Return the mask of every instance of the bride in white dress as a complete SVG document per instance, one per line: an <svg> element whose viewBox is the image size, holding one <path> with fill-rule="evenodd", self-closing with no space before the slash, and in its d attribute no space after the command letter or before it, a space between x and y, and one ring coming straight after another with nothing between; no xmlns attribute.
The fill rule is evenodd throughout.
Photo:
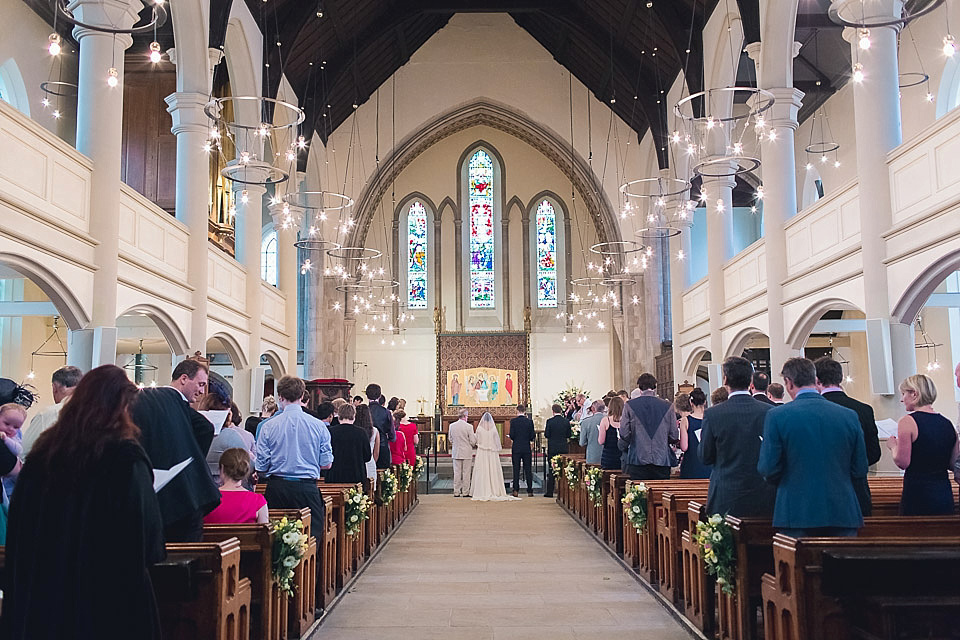
<svg viewBox="0 0 960 640"><path fill-rule="evenodd" d="M500 437L493 419L489 412L485 412L480 421L477 430L477 453L475 458L471 486L472 499L482 501L503 501L520 500L507 494L499 457L501 446Z"/></svg>

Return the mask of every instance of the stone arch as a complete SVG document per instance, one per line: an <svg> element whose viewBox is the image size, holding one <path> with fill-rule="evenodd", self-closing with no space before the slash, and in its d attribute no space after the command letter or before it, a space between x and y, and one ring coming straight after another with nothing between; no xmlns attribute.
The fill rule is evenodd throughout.
<svg viewBox="0 0 960 640"><path fill-rule="evenodd" d="M139 314L150 318L160 331L174 355L186 355L189 351L189 344L185 334L170 315L160 308L149 304L139 304L119 314L117 318L132 314Z"/></svg>
<svg viewBox="0 0 960 640"><path fill-rule="evenodd" d="M267 350L261 355L266 358L272 371L274 378L278 379L286 374L283 358L281 358L274 350Z"/></svg>
<svg viewBox="0 0 960 640"><path fill-rule="evenodd" d="M30 109L29 96L21 73L19 67L13 58L8 58L0 67L0 84L5 88L8 95L6 96L7 102L28 117L31 116Z"/></svg>
<svg viewBox="0 0 960 640"><path fill-rule="evenodd" d="M169 5L174 36L176 63L177 91L207 94L210 90L210 53L207 47L208 39L208 26L210 19L209 3L198 0L179 0Z"/></svg>
<svg viewBox="0 0 960 640"><path fill-rule="evenodd" d="M574 187L583 197L588 211L597 228L601 241L621 240L619 222L601 184L583 157L574 151L572 163L570 145L558 134L511 107L488 100L479 100L450 110L427 122L417 131L398 143L368 181L355 206L357 225L347 242L353 246L363 246L368 229L383 197L397 176L420 155L435 144L449 136L474 126L487 126L513 136L531 146L547 158L573 183ZM440 210L448 203L446 199L440 203ZM455 217L459 211L454 201ZM476 142L467 149L475 149Z"/></svg>
<svg viewBox="0 0 960 640"><path fill-rule="evenodd" d="M788 334L787 342L790 347L797 350L803 349L806 340L824 313L831 310L850 310L863 311L858 306L846 300L839 298L827 298L816 302L801 315Z"/></svg>
<svg viewBox="0 0 960 640"><path fill-rule="evenodd" d="M224 44L225 61L229 75L232 96L260 96L260 35L255 23L251 26L244 15L236 9L236 5L228 24ZM239 121L250 123L258 122L260 117L257 108L251 104L237 103L234 117Z"/></svg>
<svg viewBox="0 0 960 640"><path fill-rule="evenodd" d="M228 355L235 370L247 369L249 365L247 357L240 343L234 337L227 333L223 332L216 332L207 339L218 339L224 347Z"/></svg>
<svg viewBox="0 0 960 640"><path fill-rule="evenodd" d="M916 319L920 311L930 296L949 274L960 269L960 248L942 256L915 278L906 289L894 307L892 315L899 322L903 324L912 324Z"/></svg>
<svg viewBox="0 0 960 640"><path fill-rule="evenodd" d="M33 260L20 255L0 252L0 264L13 269L36 284L53 303L69 330L78 330L84 328L90 321L90 317L86 310L71 290L59 277L46 267Z"/></svg>
<svg viewBox="0 0 960 640"><path fill-rule="evenodd" d="M704 356L710 351L706 348L701 346L693 349L687 358L683 367L684 375L688 378L695 378L697 374L697 369Z"/></svg>
<svg viewBox="0 0 960 640"><path fill-rule="evenodd" d="M746 327L738 332L731 341L726 351L725 357L740 356L749 340L755 336L761 336L768 337L766 333L757 327Z"/></svg>

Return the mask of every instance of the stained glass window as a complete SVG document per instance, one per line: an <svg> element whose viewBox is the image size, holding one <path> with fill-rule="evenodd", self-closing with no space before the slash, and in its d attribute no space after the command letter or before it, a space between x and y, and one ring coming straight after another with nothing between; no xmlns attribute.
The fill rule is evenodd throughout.
<svg viewBox="0 0 960 640"><path fill-rule="evenodd" d="M558 302L557 285L557 257L556 214L553 205L547 200L542 200L537 209L536 220L537 286L538 308L557 307Z"/></svg>
<svg viewBox="0 0 960 640"><path fill-rule="evenodd" d="M271 231L262 239L261 252L261 273L262 279L271 285L277 286L277 236L276 231Z"/></svg>
<svg viewBox="0 0 960 640"><path fill-rule="evenodd" d="M407 269L408 291L408 297L407 304L409 309L427 309L427 214L424 205L419 201L414 201L408 209L407 222L408 265Z"/></svg>
<svg viewBox="0 0 960 640"><path fill-rule="evenodd" d="M494 288L494 233L493 162L489 154L479 149L471 158L468 167L470 219L470 304L471 308L493 308L495 303Z"/></svg>

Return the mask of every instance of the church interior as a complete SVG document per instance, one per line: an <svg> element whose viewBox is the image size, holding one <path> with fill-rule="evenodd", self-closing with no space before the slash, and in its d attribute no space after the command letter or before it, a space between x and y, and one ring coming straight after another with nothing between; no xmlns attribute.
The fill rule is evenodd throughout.
<svg viewBox="0 0 960 640"><path fill-rule="evenodd" d="M931 407L957 425L960 414L960 118L960 3L942 0L0 0L0 377L36 387L40 397L26 421L51 402L47 382L59 367L116 364L141 388L164 387L183 358L201 355L244 415L257 415L284 375L351 398L373 383L406 402L426 458L426 477L358 544L317 537L316 558L329 552L353 567L362 594L337 593L352 576L346 565L325 597L339 606L317 629L310 614L279 637L369 637L381 627L353 623L368 603L405 589L375 590L393 575L365 557L404 572L442 543L419 517L436 519L449 537L475 518L505 518L503 528L477 525L502 551L459 573L449 587L471 598L470 571L487 572L481 606L507 611L521 594L496 571L513 536L539 536L499 503L486 516L469 504L442 505L449 455L446 430L466 406L473 422L488 410L499 425L508 475L509 423L522 403L540 434L557 400L573 389L596 401L610 390L634 390L640 373L654 373L659 397L725 385L724 360L740 355L776 383L789 359L831 357L842 365L844 391L873 408L882 446L905 413L898 384L924 373L939 391ZM574 479L559 477L556 504L539 502L529 520L592 561L560 566L525 545L539 582L573 575L600 592L602 571L637 598L632 618L603 600L604 619L554 628L551 637L585 637L647 627L655 637L747 638L922 637L852 634L867 604L837 605L854 582L838 580L831 605L839 636L811 602L789 600L785 564L771 563L737 594L687 578L705 570L696 542L707 484L677 486L673 510L651 489L648 529L625 526L615 479L594 499L587 490L588 464L571 456ZM447 618L387 624L396 636L543 637L562 609L495 629L455 607ZM877 505L898 501L901 472L887 445L870 471L875 516L888 517L898 548L915 532ZM960 592L928 607L928 625L957 621ZM774 537L773 552L799 558L820 551ZM944 523L937 550L960 544L960 528ZM458 558L427 557L426 582ZM922 623L879 594L890 619ZM745 572L757 542L737 538ZM534 463L544 480L552 471L544 449ZM552 608L545 594L529 606Z"/></svg>

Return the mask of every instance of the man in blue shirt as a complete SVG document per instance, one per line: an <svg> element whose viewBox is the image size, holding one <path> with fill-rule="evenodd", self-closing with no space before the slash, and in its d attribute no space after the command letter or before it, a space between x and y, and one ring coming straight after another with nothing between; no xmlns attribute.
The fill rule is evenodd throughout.
<svg viewBox="0 0 960 640"><path fill-rule="evenodd" d="M324 521L324 505L317 486L322 470L331 468L333 455L329 430L322 419L329 419L331 406L319 420L304 412L301 403L305 390L305 384L301 379L291 376L283 376L277 384L277 390L280 412L264 423L257 445L257 453L255 467L261 478L267 477L265 497L270 508L286 509L310 507L313 529L318 532Z"/></svg>

